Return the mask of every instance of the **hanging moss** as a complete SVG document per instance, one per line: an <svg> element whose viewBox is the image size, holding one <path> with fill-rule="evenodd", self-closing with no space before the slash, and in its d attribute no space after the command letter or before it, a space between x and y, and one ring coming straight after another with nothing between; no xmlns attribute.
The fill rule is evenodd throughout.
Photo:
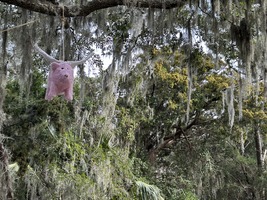
<svg viewBox="0 0 267 200"><path fill-rule="evenodd" d="M1 35L2 37L2 50L1 55L2 57L0 69L0 129L1 131L2 125L5 119L5 115L3 111L3 105L5 98L6 93L5 89L7 76L7 65L8 63L6 58L7 54L7 47L8 37L8 33L7 31L3 31ZM8 21L8 13L6 9L4 12L3 30L7 29Z"/></svg>

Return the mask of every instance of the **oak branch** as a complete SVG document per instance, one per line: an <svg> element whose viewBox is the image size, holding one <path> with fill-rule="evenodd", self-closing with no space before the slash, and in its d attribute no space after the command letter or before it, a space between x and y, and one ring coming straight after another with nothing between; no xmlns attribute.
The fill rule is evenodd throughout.
<svg viewBox="0 0 267 200"><path fill-rule="evenodd" d="M147 0L92 0L87 2L82 5L64 5L64 16L69 17L86 16L93 12L97 10L103 9L111 7L115 7L120 5L140 7L141 8L148 8L169 9L182 6L188 1L186 0ZM49 15L62 15L63 5L55 3L52 3L56 1L49 0L45 1L46 0L0 0L1 2L16 6L29 10Z"/></svg>

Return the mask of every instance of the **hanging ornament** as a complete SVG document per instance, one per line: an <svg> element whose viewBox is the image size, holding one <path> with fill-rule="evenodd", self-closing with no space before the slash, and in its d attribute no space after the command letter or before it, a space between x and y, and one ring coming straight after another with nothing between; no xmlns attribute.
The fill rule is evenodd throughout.
<svg viewBox="0 0 267 200"><path fill-rule="evenodd" d="M34 47L37 52L47 61L50 63L50 69L48 78L47 83L47 88L46 92L45 99L49 101L53 99L53 97L57 96L58 95L64 95L65 99L69 101L73 100L73 87L74 77L73 68L76 66L85 62L90 58L92 54L91 54L84 59L79 61L64 61L58 60L49 55L45 52L36 44L35 43Z"/></svg>

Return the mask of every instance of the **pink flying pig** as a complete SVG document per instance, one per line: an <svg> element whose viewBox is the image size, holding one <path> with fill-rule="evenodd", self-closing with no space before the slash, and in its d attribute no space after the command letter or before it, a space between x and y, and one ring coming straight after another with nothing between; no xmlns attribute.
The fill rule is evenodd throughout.
<svg viewBox="0 0 267 200"><path fill-rule="evenodd" d="M77 65L81 64L85 62L89 59L90 55L84 59L79 61L61 61L54 58L49 55L41 49L39 48L37 44L35 44L34 47L44 58L44 59L50 63L50 69L47 82L47 86L45 98L46 100L51 101L55 96L60 95L64 95L64 97L67 101L71 101L73 98L73 91L74 75L73 68Z"/></svg>
<svg viewBox="0 0 267 200"><path fill-rule="evenodd" d="M46 92L45 99L49 101L55 96L63 94L66 100L71 101L73 98L73 80L74 82L73 68L66 62L62 62L58 63L54 62L52 64L51 62L50 72L49 72L47 88Z"/></svg>

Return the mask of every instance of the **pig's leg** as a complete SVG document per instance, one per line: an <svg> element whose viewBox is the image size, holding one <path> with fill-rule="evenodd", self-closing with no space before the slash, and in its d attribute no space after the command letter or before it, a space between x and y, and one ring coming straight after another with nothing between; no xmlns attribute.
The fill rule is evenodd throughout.
<svg viewBox="0 0 267 200"><path fill-rule="evenodd" d="M69 101L72 101L73 99L73 86L71 83L70 87L65 90L64 95L65 99Z"/></svg>
<svg viewBox="0 0 267 200"><path fill-rule="evenodd" d="M53 97L57 95L57 90L55 85L53 84L55 83L50 83L49 82L48 87L46 91L46 94L45 99L49 101L50 101L54 98Z"/></svg>

